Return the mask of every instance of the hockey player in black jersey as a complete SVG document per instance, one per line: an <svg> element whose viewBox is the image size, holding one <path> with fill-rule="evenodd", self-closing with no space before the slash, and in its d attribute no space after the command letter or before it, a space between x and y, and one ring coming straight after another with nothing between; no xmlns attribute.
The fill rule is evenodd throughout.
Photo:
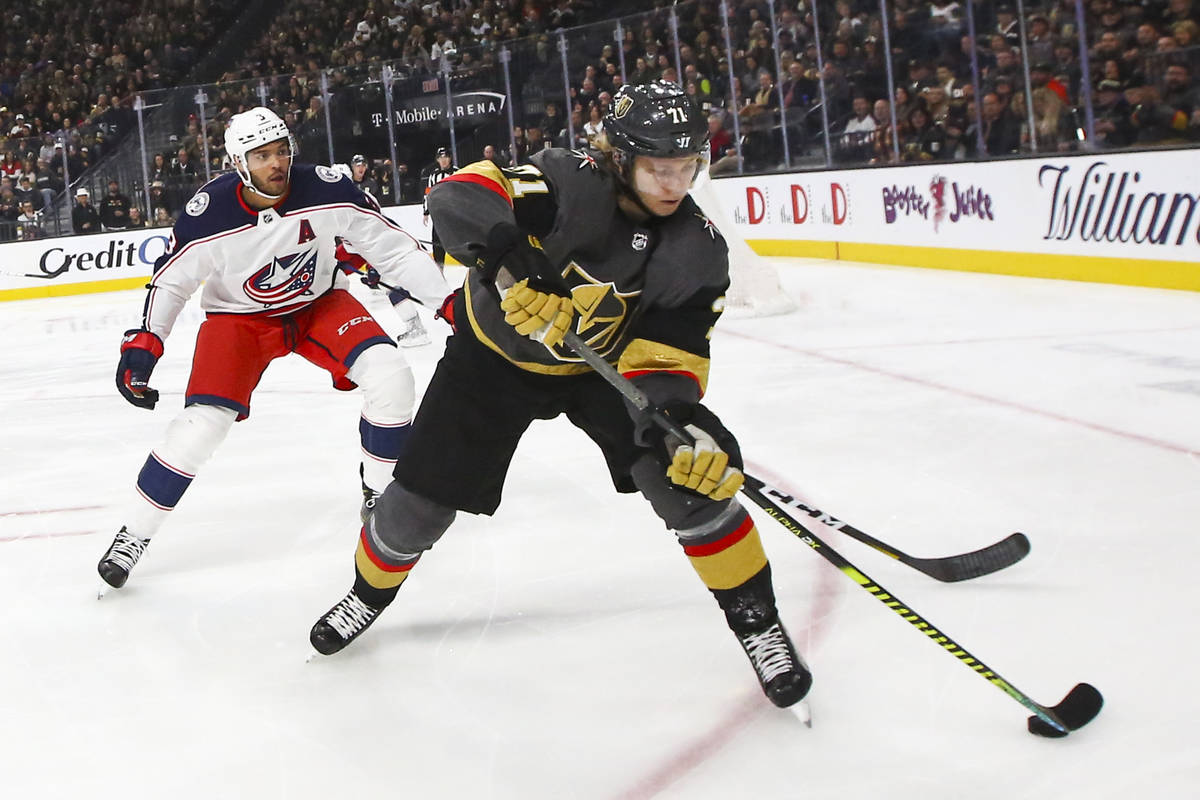
<svg viewBox="0 0 1200 800"><path fill-rule="evenodd" d="M564 414L602 450L618 492L641 492L676 538L745 650L769 699L781 708L798 702L810 688L811 676L779 620L768 561L753 522L735 496L743 481L737 440L701 401L709 371L709 332L720 315L729 280L726 246L718 231L687 194L694 179L707 164L707 128L700 111L674 83L622 87L604 121L605 136L597 151L550 149L535 155L529 165L507 170L487 161L465 166L429 194L429 208L448 251L471 269L462 293L443 311L457 328L430 383L390 484L361 534L355 558L356 576L352 591L316 622L309 639L319 652L332 655L362 633L391 601L422 554L436 543L460 511L489 515L496 510L510 459L531 421ZM693 435L694 447L664 436L561 341L567 329L573 330Z"/></svg>

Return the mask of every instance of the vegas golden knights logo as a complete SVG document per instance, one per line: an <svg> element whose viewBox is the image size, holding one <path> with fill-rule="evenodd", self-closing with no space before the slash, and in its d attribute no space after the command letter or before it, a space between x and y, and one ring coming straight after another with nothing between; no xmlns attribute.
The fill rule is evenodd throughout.
<svg viewBox="0 0 1200 800"><path fill-rule="evenodd" d="M614 106L613 112L616 119L621 119L629 112L634 104L633 98L627 96L623 96L618 99Z"/></svg>
<svg viewBox="0 0 1200 800"><path fill-rule="evenodd" d="M575 262L571 262L564 276L569 284L576 284L572 290L572 298L576 313L575 329L578 336L601 355L607 355L619 342L621 333L628 319L629 299L639 296L642 291L620 292L612 282L599 282ZM567 360L577 360L578 356L563 343L555 347L556 355Z"/></svg>

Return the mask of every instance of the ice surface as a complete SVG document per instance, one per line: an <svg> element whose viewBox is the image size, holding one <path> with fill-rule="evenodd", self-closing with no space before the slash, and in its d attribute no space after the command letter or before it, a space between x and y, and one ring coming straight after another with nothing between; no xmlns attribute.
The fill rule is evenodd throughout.
<svg viewBox="0 0 1200 800"><path fill-rule="evenodd" d="M119 334L138 320L140 291L0 304L4 480L0 486L0 598L5 630L0 670L0 794L9 798L652 798L1106 798L1191 796L1200 784L1200 748L1195 741L1200 488L1200 294L804 260L778 262L799 310L782 318L724 320L716 332L709 403L739 436L751 471L915 556L970 551L1020 529L1032 538L1032 555L1004 573L944 586L829 530L818 531L833 547L1022 690L1049 706L1082 680L1103 690L1108 706L1091 725L1062 741L1039 740L1025 732L1026 711L898 618L767 517L755 514L773 564L782 615L814 669L813 729L763 699L744 656L674 541L639 498L613 495L599 453L564 421L537 424L521 445L496 518L462 517L421 564L374 628L345 652L309 662L308 627L349 588L358 512L357 395L333 392L324 373L295 356L274 363L254 397L253 410L203 471L124 588L97 600L96 562L117 528L139 466L181 404L199 312L189 306L152 381L164 398L153 414L126 405L112 385ZM423 386L441 344L407 351Z"/></svg>

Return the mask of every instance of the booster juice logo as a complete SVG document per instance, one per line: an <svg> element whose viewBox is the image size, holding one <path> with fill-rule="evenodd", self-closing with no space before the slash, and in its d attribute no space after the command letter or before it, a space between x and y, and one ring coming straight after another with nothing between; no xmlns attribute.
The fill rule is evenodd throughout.
<svg viewBox="0 0 1200 800"><path fill-rule="evenodd" d="M981 188L971 185L961 186L956 182L948 182L943 176L934 176L930 183L927 196L916 186L899 187L895 185L881 189L886 224L895 224L903 213L904 217L917 216L933 222L935 233L944 221L948 219L952 224L967 218L994 221L994 215L991 195ZM954 201L951 211L950 200ZM947 188L951 190L947 198Z"/></svg>

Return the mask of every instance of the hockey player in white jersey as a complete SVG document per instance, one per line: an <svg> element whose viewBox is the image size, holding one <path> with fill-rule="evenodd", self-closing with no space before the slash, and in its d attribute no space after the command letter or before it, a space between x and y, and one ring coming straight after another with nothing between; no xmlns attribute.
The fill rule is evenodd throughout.
<svg viewBox="0 0 1200 800"><path fill-rule="evenodd" d="M330 372L335 389L362 388L361 444L364 515L389 481L412 416L415 392L411 369L391 338L349 292L338 261L369 261L388 284L402 288L427 307L438 308L451 292L436 264L412 237L382 215L376 202L333 168L294 163L295 143L283 120L262 106L232 117L224 141L236 171L210 180L190 199L175 225L165 254L157 260L146 296L141 327L124 333L116 377L119 393L135 406L153 410L159 395L148 383L179 313L202 284L201 305L207 317L200 327L182 412L169 424L164 440L152 450L140 472L123 525L97 567L102 579L114 588L122 586L151 539L235 422L249 416L251 395L269 362L292 351Z"/></svg>

